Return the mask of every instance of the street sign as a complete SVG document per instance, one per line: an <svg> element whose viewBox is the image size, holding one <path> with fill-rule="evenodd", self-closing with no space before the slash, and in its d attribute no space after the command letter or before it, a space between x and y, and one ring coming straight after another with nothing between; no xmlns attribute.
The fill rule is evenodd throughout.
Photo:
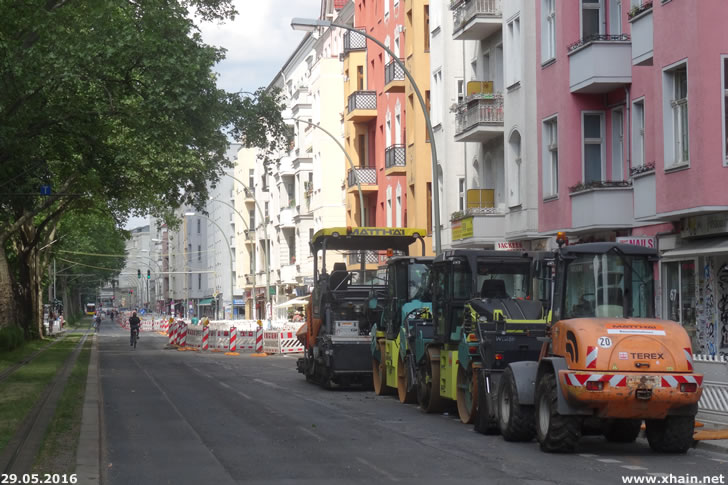
<svg viewBox="0 0 728 485"><path fill-rule="evenodd" d="M40 188L40 195L45 196L50 196L51 194L51 186L49 185L41 185Z"/></svg>

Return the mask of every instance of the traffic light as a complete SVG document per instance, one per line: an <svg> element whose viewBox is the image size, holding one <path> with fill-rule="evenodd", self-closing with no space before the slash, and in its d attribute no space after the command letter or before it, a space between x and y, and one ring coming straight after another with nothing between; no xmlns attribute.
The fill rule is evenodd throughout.
<svg viewBox="0 0 728 485"><path fill-rule="evenodd" d="M141 271L142 270L138 269L138 277L140 280L141 276Z"/></svg>
<svg viewBox="0 0 728 485"><path fill-rule="evenodd" d="M151 277L151 273L149 268L147 271L147 279L150 279Z"/></svg>

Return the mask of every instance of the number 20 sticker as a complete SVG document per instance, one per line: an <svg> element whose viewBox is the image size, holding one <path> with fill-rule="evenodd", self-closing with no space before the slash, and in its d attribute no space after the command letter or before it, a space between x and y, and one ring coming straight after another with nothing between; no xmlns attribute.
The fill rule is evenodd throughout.
<svg viewBox="0 0 728 485"><path fill-rule="evenodd" d="M599 347L604 348L609 348L612 346L612 342L610 338L608 337L599 337L598 339L598 343Z"/></svg>

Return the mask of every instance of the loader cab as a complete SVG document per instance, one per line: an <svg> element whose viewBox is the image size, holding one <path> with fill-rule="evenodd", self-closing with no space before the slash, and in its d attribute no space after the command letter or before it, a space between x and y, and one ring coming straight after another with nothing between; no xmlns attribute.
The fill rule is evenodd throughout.
<svg viewBox="0 0 728 485"><path fill-rule="evenodd" d="M386 269L387 294L382 323L388 340L395 339L399 333L401 328L404 308L409 302L417 305L421 303L430 303L432 299L431 289L429 281L433 257L393 257L388 261Z"/></svg>
<svg viewBox="0 0 728 485"><path fill-rule="evenodd" d="M450 250L437 257L433 264L431 280L433 301L433 317L435 321L435 340L442 342L450 340L458 340L465 304L473 299L492 300L534 300L541 301L544 311L549 305L552 281L553 257L551 253L534 253L514 251L476 250Z"/></svg>
<svg viewBox="0 0 728 485"><path fill-rule="evenodd" d="M556 261L557 271L553 302L553 321L577 318L654 318L654 263L657 259L657 253L655 249L616 243L605 242L579 244L558 249Z"/></svg>

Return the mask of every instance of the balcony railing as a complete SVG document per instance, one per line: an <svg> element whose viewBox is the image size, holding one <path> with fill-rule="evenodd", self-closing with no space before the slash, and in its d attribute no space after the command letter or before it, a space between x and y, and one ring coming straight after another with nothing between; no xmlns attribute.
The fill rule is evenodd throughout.
<svg viewBox="0 0 728 485"><path fill-rule="evenodd" d="M366 50L366 37L360 33L351 31L347 31L343 36L344 48L344 55L346 55L351 51L357 51Z"/></svg>
<svg viewBox="0 0 728 485"><path fill-rule="evenodd" d="M390 83L394 81L403 81L405 77L404 71L400 65L394 60L391 60L385 67L385 85Z"/></svg>
<svg viewBox="0 0 728 485"><path fill-rule="evenodd" d="M365 263L372 264L379 264L379 252L372 250L366 250L364 257ZM348 264L353 265L361 263L361 252L357 251L349 254L348 257Z"/></svg>
<svg viewBox="0 0 728 485"><path fill-rule="evenodd" d="M477 17L479 17L488 21L492 21L502 18L502 13L501 0L467 0L465 1L452 1L450 7L453 12L453 32L456 33L465 27L468 22ZM500 26L495 23L491 26L483 26L474 33L476 37L484 38Z"/></svg>
<svg viewBox="0 0 728 485"><path fill-rule="evenodd" d="M581 47L596 41L616 42L619 41L630 41L630 36L627 34L591 34L571 44L570 44L567 49L569 53Z"/></svg>
<svg viewBox="0 0 728 485"><path fill-rule="evenodd" d="M503 96L495 94L493 95L478 95L459 105L456 119L457 127L456 129L457 133L461 133L470 128L479 124L503 124L504 120L503 103Z"/></svg>
<svg viewBox="0 0 728 485"><path fill-rule="evenodd" d="M393 145L385 149L385 170L393 167L406 167L406 152L405 145L401 144L397 145Z"/></svg>
<svg viewBox="0 0 728 485"><path fill-rule="evenodd" d="M376 168L356 168L354 169L349 169L348 174L348 187L357 187L357 179L361 185L376 185L377 183Z"/></svg>
<svg viewBox="0 0 728 485"><path fill-rule="evenodd" d="M376 110L377 106L376 91L356 91L348 96L348 113L351 113L356 110Z"/></svg>

